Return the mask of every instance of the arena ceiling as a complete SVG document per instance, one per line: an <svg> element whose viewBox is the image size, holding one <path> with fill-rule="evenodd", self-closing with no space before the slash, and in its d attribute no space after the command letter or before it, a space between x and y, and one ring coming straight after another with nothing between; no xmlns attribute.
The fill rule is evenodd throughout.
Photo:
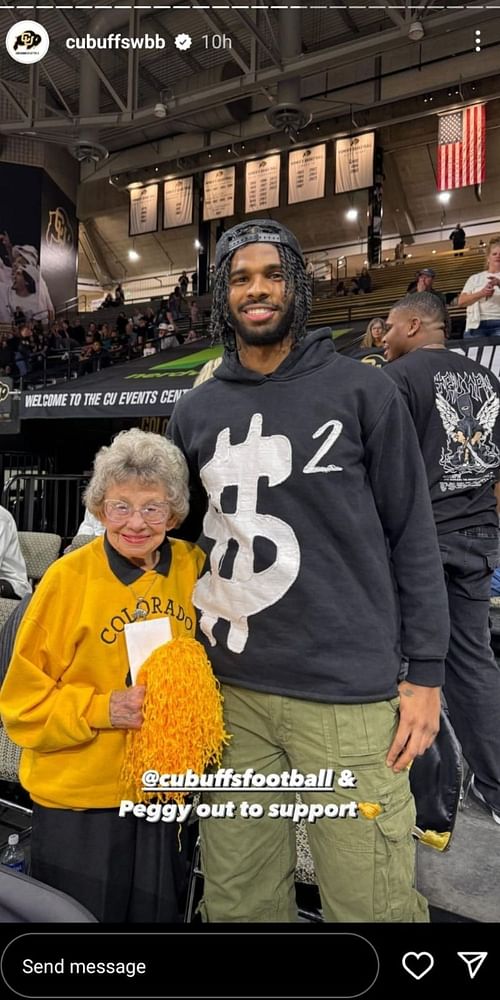
<svg viewBox="0 0 500 1000"><path fill-rule="evenodd" d="M188 4L121 6L65 4L63 9L37 8L35 17L49 32L50 48L45 58L30 69L13 61L0 44L0 134L27 137L67 149L80 163L81 192L88 185L90 197L82 199L82 219L97 220L112 256L123 261L128 235L122 194L130 183L202 170L291 146L376 128L386 154L385 169L388 178L384 230L409 233L439 225L441 211L429 197L435 174L436 113L480 99L488 101L488 182L478 217L497 217L500 176L500 11L496 3L467 3L467 8L430 2L331 7L320 3L295 10L285 4L205 5L193 0ZM87 36L102 39L111 32L130 38L161 37L166 46L153 49L69 49L68 40ZM320 210L312 203L306 221L310 246L326 244ZM4 0L0 0L0 39L21 14ZM464 203L474 195L466 188L456 199L457 217L472 218ZM149 272L155 269L160 236L151 239L150 259L141 261ZM178 34L192 36L191 48L180 51L173 42ZM106 185L107 196L92 200L90 189L98 190L97 180ZM481 52L475 52L476 31L481 30ZM340 222L339 240L346 237ZM110 193L109 179L118 191Z"/></svg>

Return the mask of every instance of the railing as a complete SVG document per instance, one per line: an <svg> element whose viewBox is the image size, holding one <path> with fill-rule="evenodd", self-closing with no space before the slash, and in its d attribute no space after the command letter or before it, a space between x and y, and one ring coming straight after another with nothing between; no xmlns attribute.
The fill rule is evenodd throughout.
<svg viewBox="0 0 500 1000"><path fill-rule="evenodd" d="M1 484L0 489L2 489L7 481L14 476L18 475L50 473L54 472L54 460L52 456L48 455L42 455L29 452L22 452L2 451L0 454L0 478Z"/></svg>
<svg viewBox="0 0 500 1000"><path fill-rule="evenodd" d="M35 386L45 387L49 384L53 384L59 380L63 381L83 377L87 374L93 374L102 370L155 354L162 350L165 339L170 339L173 334L167 333L148 338L143 345L143 353L139 354L134 353L134 344L122 345L122 349L127 352L127 357L120 357L114 356L112 351L108 352L106 360L101 363L99 356L95 354L86 359L81 359L82 348L53 353L49 355L35 355L39 360L40 367L28 371L19 378L19 390L25 390ZM176 321L176 330L182 337L192 329L200 339L208 334L208 322L204 316L195 324L190 324L188 319ZM95 364L91 372L79 375L78 370L81 360L83 364L87 360ZM29 364L31 356L24 360Z"/></svg>
<svg viewBox="0 0 500 1000"><path fill-rule="evenodd" d="M74 536L83 517L82 491L91 477L83 474L66 475L58 474L21 473L12 477L6 482L2 494L2 505L8 509L15 519L18 530L55 532L61 536L65 543Z"/></svg>

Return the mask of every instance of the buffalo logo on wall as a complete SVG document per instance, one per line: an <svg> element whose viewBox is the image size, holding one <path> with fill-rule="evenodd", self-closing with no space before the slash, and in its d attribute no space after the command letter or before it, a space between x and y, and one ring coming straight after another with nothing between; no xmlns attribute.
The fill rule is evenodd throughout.
<svg viewBox="0 0 500 1000"><path fill-rule="evenodd" d="M57 207L54 211L49 210L49 219L46 232L46 241L48 245L61 248L64 248L73 246L73 230L66 212L63 208Z"/></svg>
<svg viewBox="0 0 500 1000"><path fill-rule="evenodd" d="M0 381L0 403L5 402L9 395L11 390L9 385L2 381Z"/></svg>
<svg viewBox="0 0 500 1000"><path fill-rule="evenodd" d="M7 51L11 58L20 63L31 64L38 62L46 55L50 43L49 36L45 28L37 22L25 20L18 22L11 27L7 33L5 42Z"/></svg>

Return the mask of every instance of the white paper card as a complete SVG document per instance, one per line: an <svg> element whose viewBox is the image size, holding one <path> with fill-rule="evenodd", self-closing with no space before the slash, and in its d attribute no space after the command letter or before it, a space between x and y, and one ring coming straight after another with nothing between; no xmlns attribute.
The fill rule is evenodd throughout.
<svg viewBox="0 0 500 1000"><path fill-rule="evenodd" d="M168 642L172 639L172 632L169 618L165 617L134 623L127 623L124 630L131 677L134 685L140 667L154 650Z"/></svg>

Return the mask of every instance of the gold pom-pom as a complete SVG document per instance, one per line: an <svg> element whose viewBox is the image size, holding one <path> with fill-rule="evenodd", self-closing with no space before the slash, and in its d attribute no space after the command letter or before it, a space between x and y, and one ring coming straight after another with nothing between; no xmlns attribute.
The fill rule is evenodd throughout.
<svg viewBox="0 0 500 1000"><path fill-rule="evenodd" d="M382 813L382 807L378 804L367 802L358 802L358 808L359 812L367 819L371 820L375 818Z"/></svg>
<svg viewBox="0 0 500 1000"><path fill-rule="evenodd" d="M155 650L140 668L136 683L147 686L143 706L144 722L139 730L130 730L127 735L125 758L121 775L124 796L142 800L149 796L142 789L142 774L152 768L162 774L183 774L190 769L201 775L210 764L220 764L224 745L230 738L224 728L220 688L204 649L198 641L190 638L176 638ZM173 800L182 804L187 793L171 789L150 793L161 801Z"/></svg>

